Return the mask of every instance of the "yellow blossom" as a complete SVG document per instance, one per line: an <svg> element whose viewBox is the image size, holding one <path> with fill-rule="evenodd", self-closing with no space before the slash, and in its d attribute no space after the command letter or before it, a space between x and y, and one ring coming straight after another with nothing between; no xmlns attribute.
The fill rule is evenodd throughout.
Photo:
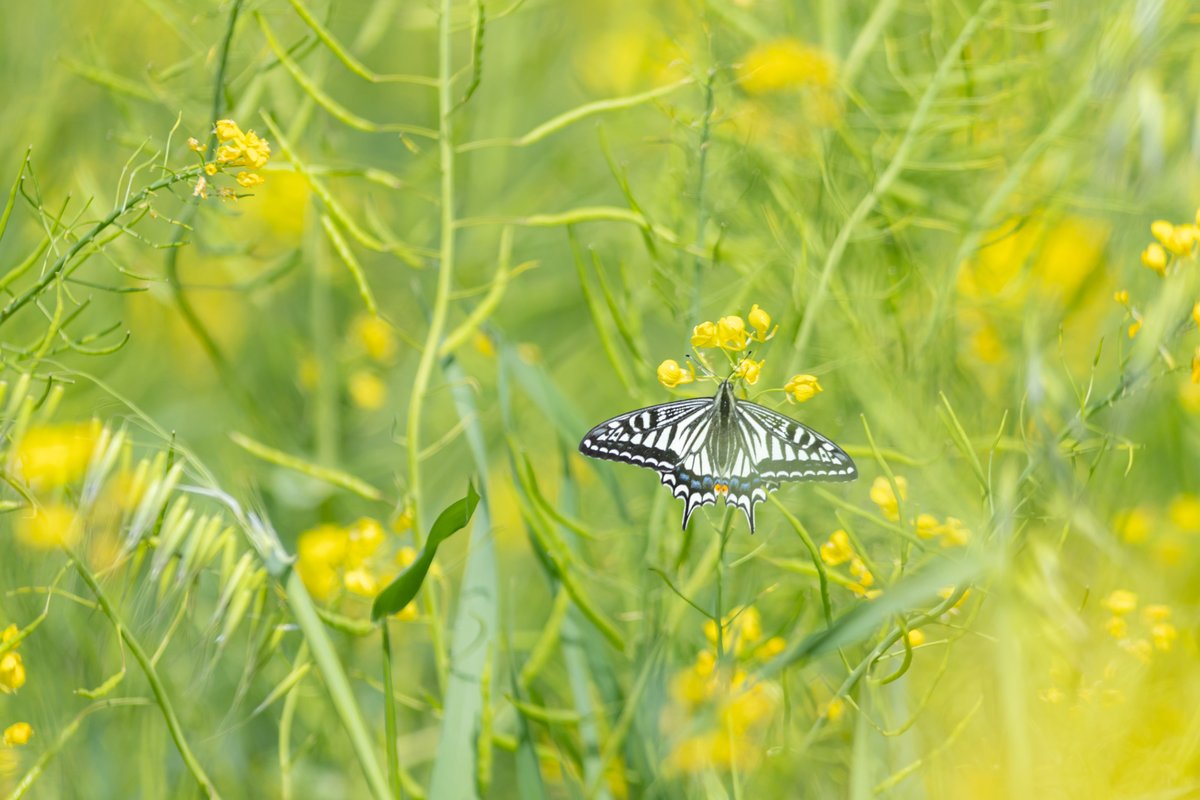
<svg viewBox="0 0 1200 800"><path fill-rule="evenodd" d="M60 503L49 503L21 513L16 522L15 529L18 539L25 545L35 549L46 550L62 546L70 547L77 543L82 533L82 528L77 522L74 510Z"/></svg>
<svg viewBox="0 0 1200 800"><path fill-rule="evenodd" d="M845 707L844 701L839 697L835 697L823 705L819 711L820 715L825 718L830 722L835 723L839 721L844 715Z"/></svg>
<svg viewBox="0 0 1200 800"><path fill-rule="evenodd" d="M744 320L738 316L726 316L717 321L717 331L718 347L730 351L740 351L746 347L749 336Z"/></svg>
<svg viewBox="0 0 1200 800"><path fill-rule="evenodd" d="M205 174L209 176L215 176L219 169L218 165L214 162L210 162L204 165L204 170Z"/></svg>
<svg viewBox="0 0 1200 800"><path fill-rule="evenodd" d="M906 637L909 647L912 648L918 647L926 642L926 636L920 629L915 629L907 632Z"/></svg>
<svg viewBox="0 0 1200 800"><path fill-rule="evenodd" d="M1103 602L1103 606L1115 615L1121 616L1133 612L1137 607L1137 594L1127 590L1120 589L1112 591L1109 595Z"/></svg>
<svg viewBox="0 0 1200 800"><path fill-rule="evenodd" d="M740 84L747 93L758 95L809 86L828 88L834 86L834 62L823 50L807 45L796 38L782 38L772 41L758 44L747 53L737 68L737 76Z"/></svg>
<svg viewBox="0 0 1200 800"><path fill-rule="evenodd" d="M679 385L693 382L695 378L693 369L689 363L686 373L674 359L666 359L657 367L657 378L664 387L671 389Z"/></svg>
<svg viewBox="0 0 1200 800"><path fill-rule="evenodd" d="M757 383L763 366L766 361L762 360L756 362L749 359L744 359L739 364L734 373L734 377L741 378L745 380L747 384L753 385Z"/></svg>
<svg viewBox="0 0 1200 800"><path fill-rule="evenodd" d="M16 625L10 623L0 634L0 644L7 644L10 642L15 640L19 634L19 630Z"/></svg>
<svg viewBox="0 0 1200 800"><path fill-rule="evenodd" d="M1171 617L1172 610L1169 605L1161 604L1150 604L1144 608L1142 614L1147 623L1153 624L1167 621Z"/></svg>
<svg viewBox="0 0 1200 800"><path fill-rule="evenodd" d="M963 525L960 519L952 517L948 517L944 525L939 528L940 540L941 547L949 547L964 546L969 542L971 531Z"/></svg>
<svg viewBox="0 0 1200 800"><path fill-rule="evenodd" d="M1130 296L1128 290L1120 290L1114 293L1114 301L1118 302L1119 304L1127 306L1130 300Z"/></svg>
<svg viewBox="0 0 1200 800"><path fill-rule="evenodd" d="M1114 527L1117 534L1123 541L1134 544L1144 541L1148 538L1152 530L1153 522L1150 512L1144 507L1139 506L1121 511L1114 517Z"/></svg>
<svg viewBox="0 0 1200 800"><path fill-rule="evenodd" d="M326 600L335 592L339 585L337 569L345 559L348 542L348 536L345 530L335 525L325 524L301 533L297 545L297 572L310 593L319 600Z"/></svg>
<svg viewBox="0 0 1200 800"><path fill-rule="evenodd" d="M1144 266L1152 270L1160 275L1164 275L1167 267L1168 259L1166 252L1162 246L1156 243L1152 243L1145 248L1141 255L1141 260Z"/></svg>
<svg viewBox="0 0 1200 800"><path fill-rule="evenodd" d="M802 403L814 397L823 390L815 376L808 374L796 374L788 381L784 388L790 402Z"/></svg>
<svg viewBox="0 0 1200 800"><path fill-rule="evenodd" d="M239 147L232 145L224 145L218 148L216 156L218 162L230 164L236 162L241 158L242 152Z"/></svg>
<svg viewBox="0 0 1200 800"><path fill-rule="evenodd" d="M194 137L189 137L187 144L190 150L197 152L203 152L205 149L205 145L199 141Z"/></svg>
<svg viewBox="0 0 1200 800"><path fill-rule="evenodd" d="M1200 327L1200 301L1197 301L1193 306L1191 314L1194 324L1198 327Z"/></svg>
<svg viewBox="0 0 1200 800"><path fill-rule="evenodd" d="M375 553L383 542L385 538L383 527L379 522L371 518L364 517L360 519L346 529L346 540L345 563L352 567L361 565Z"/></svg>
<svg viewBox="0 0 1200 800"><path fill-rule="evenodd" d="M1120 616L1112 616L1105 624L1106 629L1110 636L1116 639L1125 639L1128 633L1128 626L1126 620Z"/></svg>
<svg viewBox="0 0 1200 800"><path fill-rule="evenodd" d="M363 348L370 358L378 362L387 362L395 355L397 347L394 330L390 324L378 316L371 314L360 314L355 320L352 327L353 336Z"/></svg>
<svg viewBox="0 0 1200 800"><path fill-rule="evenodd" d="M720 346L720 341L718 337L717 327L712 321L706 321L694 327L691 339L691 343L694 348L716 348Z"/></svg>
<svg viewBox="0 0 1200 800"><path fill-rule="evenodd" d="M1044 702L1051 704L1059 704L1065 699L1066 695L1060 688L1054 687L1050 687L1039 692L1039 698Z"/></svg>
<svg viewBox="0 0 1200 800"><path fill-rule="evenodd" d="M351 375L348 388L351 399L356 406L365 410L377 410L383 407L387 399L387 386L378 376L368 370L357 370Z"/></svg>
<svg viewBox="0 0 1200 800"><path fill-rule="evenodd" d="M244 138L241 142L243 158L246 164L254 169L260 169L268 163L270 156L270 147L267 141L260 138L251 130L246 133Z"/></svg>
<svg viewBox="0 0 1200 800"><path fill-rule="evenodd" d="M372 597L376 595L379 588L377 579L365 565L346 571L343 577L343 583L346 589L351 593L366 597Z"/></svg>
<svg viewBox="0 0 1200 800"><path fill-rule="evenodd" d="M231 120L226 119L217 121L214 127L215 132L219 140L224 141L239 139L244 135L237 123Z"/></svg>
<svg viewBox="0 0 1200 800"><path fill-rule="evenodd" d="M239 185L246 188L250 188L265 183L265 178L258 174L245 171L241 171L237 173L236 180Z"/></svg>
<svg viewBox="0 0 1200 800"><path fill-rule="evenodd" d="M847 534L845 530L838 529L831 534L828 541L820 545L820 554L823 561L830 566L837 566L850 560L854 555L854 551Z"/></svg>
<svg viewBox="0 0 1200 800"><path fill-rule="evenodd" d="M874 584L874 577L863 561L856 557L851 560L849 568L850 573L858 580L859 585L865 589Z"/></svg>
<svg viewBox="0 0 1200 800"><path fill-rule="evenodd" d="M726 650L732 650L739 658L750 651L762 637L761 615L756 607L749 606L744 608L734 609L724 618L724 646ZM717 639L716 623L712 620L705 622L704 631L709 643L715 647Z"/></svg>
<svg viewBox="0 0 1200 800"><path fill-rule="evenodd" d="M399 512L391 522L391 530L396 533L402 533L412 528L414 517L414 512L411 504L406 504L404 508Z"/></svg>
<svg viewBox="0 0 1200 800"><path fill-rule="evenodd" d="M33 732L32 726L25 722L18 722L5 729L2 738L3 746L10 747L22 746L28 743L32 736Z"/></svg>
<svg viewBox="0 0 1200 800"><path fill-rule="evenodd" d="M872 484L869 494L870 499L880 508L885 517L893 521L899 520L899 502L907 499L907 480L901 476L894 476L895 486L899 493L898 499L891 483L885 476L878 476Z"/></svg>
<svg viewBox="0 0 1200 800"><path fill-rule="evenodd" d="M957 589L954 585L940 588L937 594L944 600L948 599L954 595ZM950 610L952 611L962 606L966 601L970 595L970 589L966 589L958 600Z"/></svg>
<svg viewBox="0 0 1200 800"><path fill-rule="evenodd" d="M767 683L760 681L752 681L743 689L737 692L722 704L719 714L722 732L732 729L735 735L744 734L746 730L769 719L776 705L776 698Z"/></svg>
<svg viewBox="0 0 1200 800"><path fill-rule="evenodd" d="M1134 338L1140 330L1143 324L1142 320L1138 319L1129 325L1127 331L1128 338Z"/></svg>
<svg viewBox="0 0 1200 800"><path fill-rule="evenodd" d="M11 694L20 689L26 683L26 672L22 657L17 651L11 651L0 657L0 693Z"/></svg>
<svg viewBox="0 0 1200 800"><path fill-rule="evenodd" d="M1181 494L1172 499L1168 512L1172 523L1183 531L1192 533L1200 532L1200 496L1193 494Z"/></svg>
<svg viewBox="0 0 1200 800"><path fill-rule="evenodd" d="M771 328L771 315L755 303L748 315L748 320L751 326L756 332L753 338L760 342L764 342L773 337L779 326L774 329Z"/></svg>
<svg viewBox="0 0 1200 800"><path fill-rule="evenodd" d="M1151 224L1151 232L1165 249L1177 255L1187 255L1196 241L1200 236L1200 228L1191 224L1174 225L1164 220L1158 220ZM1166 260L1164 252L1163 257L1164 265ZM1150 247L1154 247L1153 243Z"/></svg>
<svg viewBox="0 0 1200 800"><path fill-rule="evenodd" d="M781 637L776 636L770 638L759 647L755 654L757 658L765 660L776 656L783 652L786 648L786 641Z"/></svg>
<svg viewBox="0 0 1200 800"><path fill-rule="evenodd" d="M17 472L25 482L37 488L49 488L65 485L82 477L87 467L101 430L100 422L94 420L89 422L31 427L13 448L10 456Z"/></svg>
<svg viewBox="0 0 1200 800"><path fill-rule="evenodd" d="M1155 648L1164 652L1170 650L1173 643L1178 637L1178 633L1174 625L1168 622L1160 622L1155 624L1151 628L1151 636Z"/></svg>
<svg viewBox="0 0 1200 800"><path fill-rule="evenodd" d="M919 537L926 540L932 539L938 536L941 526L936 517L931 514L925 513L920 513L915 522L916 532Z"/></svg>
<svg viewBox="0 0 1200 800"><path fill-rule="evenodd" d="M1121 647L1144 663L1149 663L1151 659L1153 648L1150 642L1145 639L1130 640L1126 639L1121 642Z"/></svg>

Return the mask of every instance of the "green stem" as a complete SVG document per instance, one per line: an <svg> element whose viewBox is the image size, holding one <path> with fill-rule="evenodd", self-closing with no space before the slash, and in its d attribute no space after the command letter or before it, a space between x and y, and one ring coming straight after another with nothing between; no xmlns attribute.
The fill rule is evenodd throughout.
<svg viewBox="0 0 1200 800"><path fill-rule="evenodd" d="M402 798L399 757L397 748L398 738L392 667L392 656L388 618L382 621L381 630L382 634L383 676L385 707L385 722L386 752L388 767L388 775L393 795L397 798Z"/></svg>
<svg viewBox="0 0 1200 800"><path fill-rule="evenodd" d="M96 597L100 610L106 615L139 665L149 684L166 723L170 734L185 766L195 779L204 794L210 798L220 798L219 793L190 749L183 730L163 683L150 659L130 629L120 618L93 574L75 554L69 553L77 572Z"/></svg>

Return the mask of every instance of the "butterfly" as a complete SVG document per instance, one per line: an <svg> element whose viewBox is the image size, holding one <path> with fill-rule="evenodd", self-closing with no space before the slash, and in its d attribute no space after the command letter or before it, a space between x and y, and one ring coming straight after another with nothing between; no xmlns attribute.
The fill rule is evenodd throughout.
<svg viewBox="0 0 1200 800"><path fill-rule="evenodd" d="M852 481L858 476L854 462L841 448L815 430L770 409L735 396L733 385L727 378L713 397L680 400L627 412L594 426L582 439L578 450L589 457L623 462L654 469L676 497L684 498L683 529L698 506L714 504L718 495L744 512L752 534L755 528L754 507L785 481Z"/></svg>

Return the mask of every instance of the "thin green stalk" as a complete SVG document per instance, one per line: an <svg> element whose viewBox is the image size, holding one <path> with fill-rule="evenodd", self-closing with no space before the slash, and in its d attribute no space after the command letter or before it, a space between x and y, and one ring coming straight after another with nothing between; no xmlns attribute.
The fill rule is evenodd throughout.
<svg viewBox="0 0 1200 800"><path fill-rule="evenodd" d="M388 619L384 618L380 627L383 664L383 677L385 708L385 738L389 780L393 794L397 798L402 798L402 793L398 747L398 737L392 665L392 654Z"/></svg>
<svg viewBox="0 0 1200 800"><path fill-rule="evenodd" d="M81 559L69 552L76 571L96 597L100 609L110 621L139 665L151 688L157 704L161 710L169 732L184 765L194 778L202 791L208 798L220 798L219 793L188 745L185 734L163 683L149 657L129 627L125 625L94 576Z"/></svg>
<svg viewBox="0 0 1200 800"><path fill-rule="evenodd" d="M696 196L697 216L694 246L697 252L694 257L693 280L690 317L688 321L693 323L700 319L700 308L702 295L704 256L700 254L704 249L704 237L707 224L707 211L704 200L711 121L714 109L714 96L713 85L716 74L716 69L710 69L705 86L705 107L700 135L698 172Z"/></svg>

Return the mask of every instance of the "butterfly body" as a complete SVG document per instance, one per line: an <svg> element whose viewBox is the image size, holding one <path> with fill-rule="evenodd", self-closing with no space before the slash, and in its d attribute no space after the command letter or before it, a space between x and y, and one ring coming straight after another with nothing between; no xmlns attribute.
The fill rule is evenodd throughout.
<svg viewBox="0 0 1200 800"><path fill-rule="evenodd" d="M843 450L816 431L770 409L736 397L731 381L724 381L714 397L681 400L631 411L601 423L585 435L578 448L584 455L647 467L658 472L662 483L684 501L683 528L697 507L715 503L718 496L743 510L752 533L755 527L754 506L786 480L848 481L858 477L854 463Z"/></svg>

